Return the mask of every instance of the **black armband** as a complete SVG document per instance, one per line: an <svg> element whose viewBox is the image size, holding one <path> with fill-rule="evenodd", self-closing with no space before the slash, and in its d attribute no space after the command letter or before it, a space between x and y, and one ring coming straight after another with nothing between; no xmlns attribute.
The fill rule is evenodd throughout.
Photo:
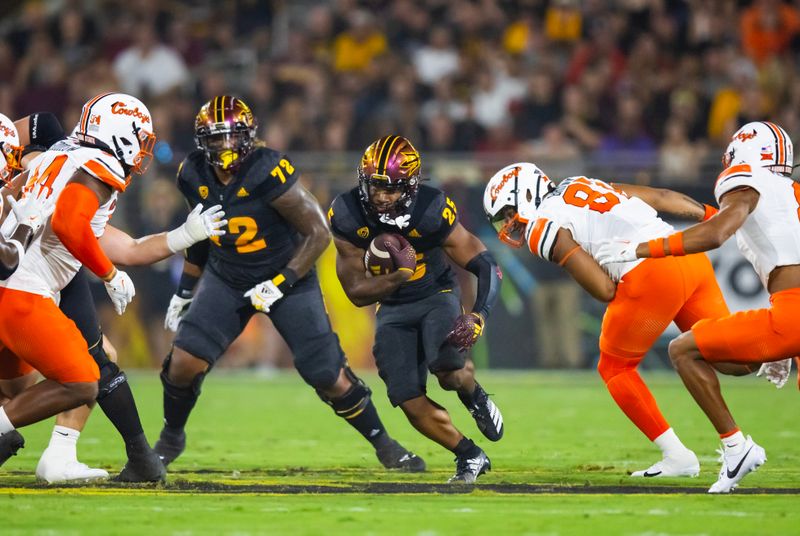
<svg viewBox="0 0 800 536"><path fill-rule="evenodd" d="M192 298L194 293L194 289L199 279L199 277L183 272L180 278L176 295L185 299Z"/></svg>
<svg viewBox="0 0 800 536"><path fill-rule="evenodd" d="M297 281L299 279L297 273L293 269L286 267L271 280L282 293L286 293Z"/></svg>
<svg viewBox="0 0 800 536"><path fill-rule="evenodd" d="M206 239L196 243L189 247L185 251L185 257L187 261L199 267L204 267L208 259L210 244L210 240Z"/></svg>
<svg viewBox="0 0 800 536"><path fill-rule="evenodd" d="M42 148L46 151L48 148L66 136L64 129L55 115L49 112L37 112L29 116L29 145Z"/></svg>
<svg viewBox="0 0 800 536"><path fill-rule="evenodd" d="M465 267L467 270L476 275L478 279L477 294L473 310L473 312L480 314L484 320L487 318L499 295L500 286L502 278L502 273L499 266L489 251L483 251L468 262Z"/></svg>

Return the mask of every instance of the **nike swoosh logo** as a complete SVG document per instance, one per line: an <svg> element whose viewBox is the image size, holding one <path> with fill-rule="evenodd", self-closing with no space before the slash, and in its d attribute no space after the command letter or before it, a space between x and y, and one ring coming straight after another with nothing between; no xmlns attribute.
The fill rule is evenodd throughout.
<svg viewBox="0 0 800 536"><path fill-rule="evenodd" d="M727 477L731 479L737 475L741 468L743 464L753 447L753 446L747 451L733 471L726 469Z"/></svg>
<svg viewBox="0 0 800 536"><path fill-rule="evenodd" d="M65 433L55 430L55 432L62 436L66 437L70 434L66 433Z"/></svg>
<svg viewBox="0 0 800 536"><path fill-rule="evenodd" d="M651 473L647 472L642 473L644 477L655 477L661 474L662 472L663 471L659 471Z"/></svg>

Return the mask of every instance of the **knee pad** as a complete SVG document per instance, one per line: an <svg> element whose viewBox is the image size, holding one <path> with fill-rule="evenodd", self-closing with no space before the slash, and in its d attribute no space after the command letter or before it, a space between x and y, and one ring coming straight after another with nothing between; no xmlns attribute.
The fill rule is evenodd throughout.
<svg viewBox="0 0 800 536"><path fill-rule="evenodd" d="M102 375L102 370L106 365L108 363L112 363L108 356L103 347L103 339L101 334L101 337L97 343L89 349L89 353L97 364L100 369Z"/></svg>
<svg viewBox="0 0 800 536"><path fill-rule="evenodd" d="M120 370L116 364L108 360L100 369L100 379L98 383L98 391L97 400L99 401L108 396L121 385L127 381L127 378L124 372Z"/></svg>
<svg viewBox="0 0 800 536"><path fill-rule="evenodd" d="M352 383L352 387L341 397L334 399L328 397L318 390L316 391L321 400L331 406L335 413L339 416L346 419L350 419L354 418L363 412L371 402L371 389L347 367L345 367L345 373Z"/></svg>
<svg viewBox="0 0 800 536"><path fill-rule="evenodd" d="M188 386L179 386L172 382L168 377L169 367L172 357L171 350L162 363L162 369L160 377L165 393L174 398L179 398L188 394L196 398L201 394L201 387L207 373L207 371L196 374Z"/></svg>
<svg viewBox="0 0 800 536"><path fill-rule="evenodd" d="M603 352L601 352L597 369L601 377L606 384L612 379L618 375L633 370L635 370L642 358L626 358L617 356Z"/></svg>

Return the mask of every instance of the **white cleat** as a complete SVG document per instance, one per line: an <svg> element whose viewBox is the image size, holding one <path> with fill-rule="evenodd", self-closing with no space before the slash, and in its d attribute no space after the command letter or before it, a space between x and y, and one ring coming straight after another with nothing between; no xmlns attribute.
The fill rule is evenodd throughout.
<svg viewBox="0 0 800 536"><path fill-rule="evenodd" d="M668 456L657 462L647 469L633 472L630 476L633 477L655 478L672 477L698 477L700 470L699 462L694 452L687 449L685 452L677 456Z"/></svg>
<svg viewBox="0 0 800 536"><path fill-rule="evenodd" d="M736 454L726 453L721 450L719 451L722 464L717 482L709 488L708 493L729 493L735 489L740 481L749 473L755 471L767 461L765 450L753 441L748 435L742 448Z"/></svg>
<svg viewBox="0 0 800 536"><path fill-rule="evenodd" d="M110 476L107 471L97 468L92 468L80 462L76 459L68 459L60 457L48 448L43 452L36 469L36 476L38 480L43 481L49 484L66 483L86 483L106 479Z"/></svg>

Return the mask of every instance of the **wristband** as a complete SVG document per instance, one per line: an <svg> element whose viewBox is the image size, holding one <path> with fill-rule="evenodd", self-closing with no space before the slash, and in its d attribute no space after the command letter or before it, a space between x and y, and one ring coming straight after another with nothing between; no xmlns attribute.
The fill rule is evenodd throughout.
<svg viewBox="0 0 800 536"><path fill-rule="evenodd" d="M719 209L707 204L704 204L705 212L702 221L706 221L712 217L719 212Z"/></svg>
<svg viewBox="0 0 800 536"><path fill-rule="evenodd" d="M670 251L670 255L675 256L683 256L686 254L684 249L683 240L683 232L678 232L671 235L667 238Z"/></svg>
<svg viewBox="0 0 800 536"><path fill-rule="evenodd" d="M195 243L189 235L189 234L185 228L185 223L180 226L166 233L166 240L168 248L173 254L186 249Z"/></svg>
<svg viewBox="0 0 800 536"><path fill-rule="evenodd" d="M292 269L287 267L280 272L270 281L282 292L285 293L295 284L298 279L297 273Z"/></svg>
<svg viewBox="0 0 800 536"><path fill-rule="evenodd" d="M666 256L665 251L664 242L664 238L659 238L648 241L648 244L651 258L661 258Z"/></svg>
<svg viewBox="0 0 800 536"><path fill-rule="evenodd" d="M194 289L199 279L199 277L183 272L180 278L176 295L184 299L189 299L193 297Z"/></svg>

